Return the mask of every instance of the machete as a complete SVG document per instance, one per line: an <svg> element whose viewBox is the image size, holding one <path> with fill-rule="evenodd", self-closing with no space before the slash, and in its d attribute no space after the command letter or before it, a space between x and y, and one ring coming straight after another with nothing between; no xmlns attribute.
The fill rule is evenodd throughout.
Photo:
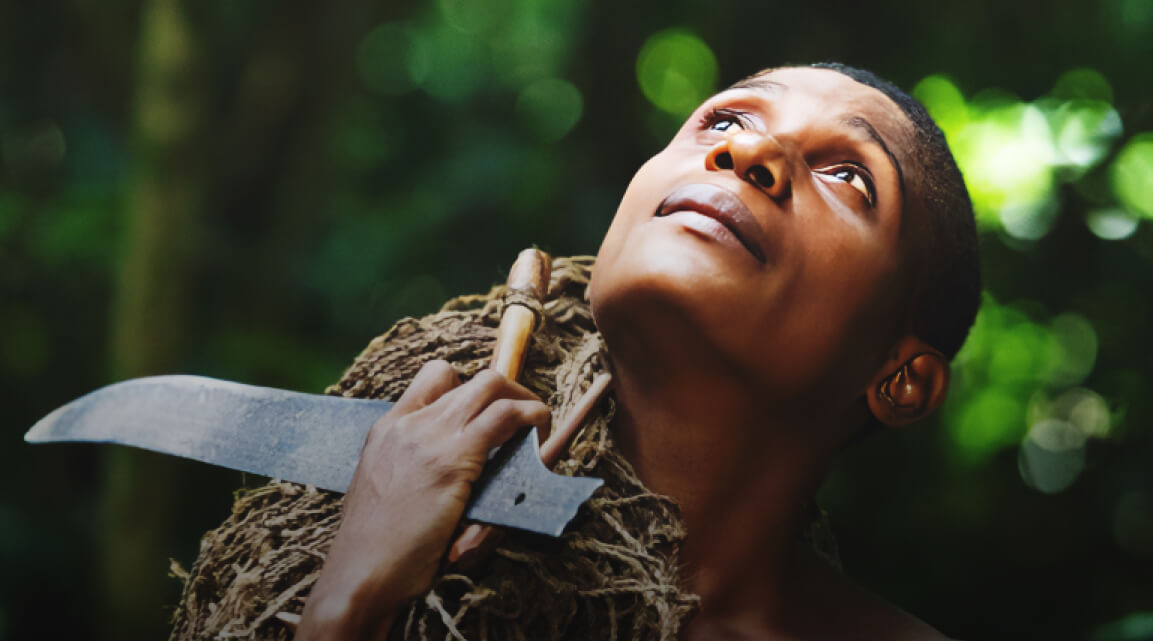
<svg viewBox="0 0 1153 641"><path fill-rule="evenodd" d="M389 401L308 394L189 375L171 375L132 379L101 388L64 405L37 422L25 436L28 443L87 442L127 445L338 492L347 491L369 428L393 406ZM465 518L557 537L603 480L589 477L568 477L551 473L542 463L536 427L523 430L494 453L474 487ZM522 305L511 304L503 314L491 366L514 380L522 367L528 338L536 319L532 311ZM548 281L547 256L535 250L525 250L510 271L509 289L532 293L539 300Z"/></svg>
<svg viewBox="0 0 1153 641"><path fill-rule="evenodd" d="M307 394L196 376L172 375L128 380L101 388L62 406L37 422L25 436L28 443L88 442L127 445L343 493L351 482L368 430L393 404L386 401ZM555 475L541 463L536 428L511 439L491 460L475 487L466 518L558 537L585 500L603 483L601 479Z"/></svg>

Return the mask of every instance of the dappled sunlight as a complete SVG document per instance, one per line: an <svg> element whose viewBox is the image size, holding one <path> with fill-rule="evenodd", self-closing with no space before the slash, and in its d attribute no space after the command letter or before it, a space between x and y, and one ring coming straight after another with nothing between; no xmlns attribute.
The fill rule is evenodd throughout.
<svg viewBox="0 0 1153 641"><path fill-rule="evenodd" d="M1125 145L1112 166L1110 175L1115 195L1127 212L1138 214L1147 218L1153 219L1153 133L1146 133L1135 137Z"/></svg>
<svg viewBox="0 0 1153 641"><path fill-rule="evenodd" d="M1063 74L1049 93L1030 102L999 90L983 90L966 99L958 87L946 76L932 75L919 82L913 92L926 106L948 138L964 175L982 228L999 231L1019 241L1037 241L1049 233L1061 212L1061 185L1077 183L1108 159L1124 129L1121 117L1111 103L1114 92L1105 77L1093 69L1077 68ZM1102 239L1117 240L1128 237L1136 227L1128 221L1149 207L1153 170L1153 153L1136 137L1110 166L1118 209L1097 208L1085 215L1089 228Z"/></svg>
<svg viewBox="0 0 1153 641"><path fill-rule="evenodd" d="M1108 404L1099 393L1081 386L1092 372L1098 356L1098 336L1092 324L1080 314L1066 312L1047 319L1035 319L1018 307L1000 303L990 294L986 294L976 323L966 343L954 362L954 379L944 417L961 459L977 465L1004 449L1019 445L1022 475L1028 484L1048 492L1060 491L1075 482L1086 439L1108 439L1112 419Z"/></svg>

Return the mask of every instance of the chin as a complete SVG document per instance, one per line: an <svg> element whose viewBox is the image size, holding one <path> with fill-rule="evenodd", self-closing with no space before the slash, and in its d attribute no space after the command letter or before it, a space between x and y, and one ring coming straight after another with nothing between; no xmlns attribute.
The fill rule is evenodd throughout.
<svg viewBox="0 0 1153 641"><path fill-rule="evenodd" d="M719 342L710 338L720 327L727 333L734 331L732 301L733 278L710 256L682 245L647 243L643 245L631 245L625 252L607 253L602 249L593 272L589 293L594 320L610 348L615 352L626 346L645 344L649 350L678 349L687 342L712 345L719 352L723 350Z"/></svg>
<svg viewBox="0 0 1153 641"><path fill-rule="evenodd" d="M594 308L598 306L597 299L626 294L679 300L689 308L697 308L711 300L714 306L745 299L750 289L763 285L763 276L751 256L715 240L704 239L675 225L650 220L634 227L623 238L618 234L602 246L597 258L590 290Z"/></svg>

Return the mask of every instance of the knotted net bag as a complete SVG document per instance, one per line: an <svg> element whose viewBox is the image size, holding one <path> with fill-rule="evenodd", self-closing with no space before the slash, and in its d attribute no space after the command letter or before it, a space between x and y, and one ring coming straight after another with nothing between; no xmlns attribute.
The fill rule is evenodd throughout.
<svg viewBox="0 0 1153 641"><path fill-rule="evenodd" d="M472 576L445 574L424 597L407 605L397 618L390 638L412 640L673 640L698 601L678 583L677 551L686 534L677 507L671 500L648 491L615 448L609 428L614 402L609 396L588 416L567 454L554 468L560 474L598 476L606 484L588 501L564 535L554 542L510 531L486 566ZM187 573L174 564L173 571L185 581L182 599L175 612L172 639L291 639L293 630L276 617L280 612L300 613L341 519L342 495L276 480L259 489L239 492L229 519L202 538L199 557ZM327 394L396 400L422 365L433 358L449 360L465 380L488 365L507 291L500 285L487 294L451 299L440 312L418 319L404 319L371 343ZM542 321L534 336L521 382L549 404L555 417L563 419L607 361L584 295L592 267L592 257L555 259L549 294L538 311Z"/></svg>

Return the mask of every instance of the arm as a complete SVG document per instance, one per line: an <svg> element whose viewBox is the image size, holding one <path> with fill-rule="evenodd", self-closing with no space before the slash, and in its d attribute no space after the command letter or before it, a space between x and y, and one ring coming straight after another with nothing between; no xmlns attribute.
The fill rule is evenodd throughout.
<svg viewBox="0 0 1153 641"><path fill-rule="evenodd" d="M385 639L396 611L405 601L423 594L431 587L442 559L465 508L474 481L479 477L489 452L525 425L549 426L550 410L525 388L492 371L484 371L463 386L448 363L434 360L423 367L393 408L370 431L344 505L344 516L321 574L306 605L297 636L302 641L369 639Z"/></svg>

